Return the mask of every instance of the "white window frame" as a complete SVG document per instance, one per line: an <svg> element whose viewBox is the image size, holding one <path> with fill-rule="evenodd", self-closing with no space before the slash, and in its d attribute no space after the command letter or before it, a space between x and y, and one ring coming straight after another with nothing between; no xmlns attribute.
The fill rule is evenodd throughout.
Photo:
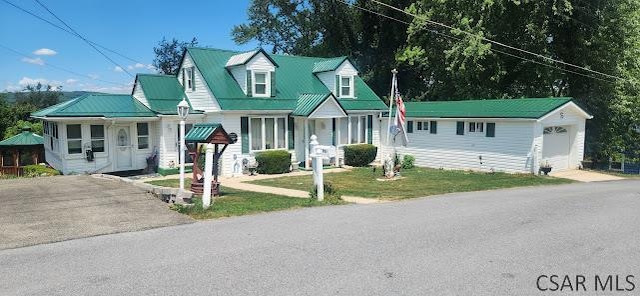
<svg viewBox="0 0 640 296"><path fill-rule="evenodd" d="M270 97L271 91L271 86L270 79L271 79L270 75L270 71L253 70L255 71L251 71L252 79L252 96L257 97ZM265 93L263 94L258 94L256 91L256 85L258 84L256 81L256 74L264 74L265 76Z"/></svg>
<svg viewBox="0 0 640 296"><path fill-rule="evenodd" d="M255 116L253 117L249 117L248 124L248 132L249 144L250 152L255 152L271 150L288 150L288 135L289 131L288 128L288 120L289 120L287 116ZM252 123L253 119L260 119L261 141L261 149L253 149L252 136L252 129L253 131ZM274 147L267 149L266 146L266 119L273 119L274 121L273 131L274 139ZM284 147L280 147L278 144L279 140L278 141L279 134L278 127L279 127L278 123L279 119L284 119Z"/></svg>
<svg viewBox="0 0 640 296"><path fill-rule="evenodd" d="M151 140L150 136L151 130L151 126L149 122L137 122L135 125L137 140L136 147L137 150L149 150L151 147ZM147 126L147 135L141 135L139 132L138 124L146 124ZM140 138L146 138L147 140L147 148L140 148Z"/></svg>
<svg viewBox="0 0 640 296"><path fill-rule="evenodd" d="M66 154L70 156L82 155L83 151L83 131L82 133L83 125L81 124L67 124L65 125L66 143ZM69 138L68 128L73 125L76 125L80 127L80 137L78 138ZM69 142L72 141L80 141L80 152L76 153L70 153L69 150Z"/></svg>
<svg viewBox="0 0 640 296"><path fill-rule="evenodd" d="M485 132L485 123L483 122L467 122L467 132L470 134L481 134Z"/></svg>
<svg viewBox="0 0 640 296"><path fill-rule="evenodd" d="M187 84L183 87L189 92L193 92L191 91L195 88L193 86L194 80L193 82L192 77L194 77L193 73L194 69L193 67L187 67L184 72L183 72L186 77L185 78L185 84Z"/></svg>
<svg viewBox="0 0 640 296"><path fill-rule="evenodd" d="M339 93L338 97L345 98L354 98L354 76L350 75L340 75L339 84L340 84L338 89ZM346 87L348 86L343 86L343 79L348 79L349 81L349 86L348 84L349 90L349 94L347 95L343 95L342 87Z"/></svg>
<svg viewBox="0 0 640 296"><path fill-rule="evenodd" d="M104 124L90 124L89 127L91 146L92 152L93 150L93 142L96 141L102 141L103 143L103 147L104 151L98 152L93 151L96 153L105 153L107 152L106 133L106 128ZM93 132L92 134L91 126L102 126L103 133L102 137L94 137Z"/></svg>
<svg viewBox="0 0 640 296"><path fill-rule="evenodd" d="M363 115L355 115L339 118L337 119L341 122L337 122L337 133L336 140L337 146L340 146L356 144L364 144L368 143L369 137L366 125L367 123L367 114ZM342 143L341 136L343 132L341 129L343 120L347 121L347 143ZM352 117L357 117L357 134L355 138L356 140L355 142L351 141L352 137L353 128ZM364 132L364 142L360 142L361 137L363 132ZM362 127L364 126L364 131L363 131Z"/></svg>

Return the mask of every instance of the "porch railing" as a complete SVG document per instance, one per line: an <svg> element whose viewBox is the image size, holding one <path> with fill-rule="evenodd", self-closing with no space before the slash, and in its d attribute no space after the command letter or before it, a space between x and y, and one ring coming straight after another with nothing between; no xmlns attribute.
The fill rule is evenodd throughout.
<svg viewBox="0 0 640 296"><path fill-rule="evenodd" d="M22 167L8 166L4 166L0 167L0 173L5 175L9 175L22 176L23 174L23 169Z"/></svg>

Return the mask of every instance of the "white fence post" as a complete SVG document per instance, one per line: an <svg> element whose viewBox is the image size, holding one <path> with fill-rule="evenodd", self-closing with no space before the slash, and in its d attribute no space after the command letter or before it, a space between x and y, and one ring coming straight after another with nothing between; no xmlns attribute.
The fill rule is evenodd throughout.
<svg viewBox="0 0 640 296"><path fill-rule="evenodd" d="M317 183L317 176L315 168L316 164L314 158L316 154L315 147L319 144L317 140L317 136L315 135L311 135L309 145L309 152L310 150L309 157L310 157L312 161L311 162L313 170L313 175L314 185L318 184Z"/></svg>
<svg viewBox="0 0 640 296"><path fill-rule="evenodd" d="M319 147L316 134L310 137L310 155L312 158L312 163L314 184L316 187L317 197L318 201L324 201L324 193L323 170L323 157L324 157L323 153L318 153Z"/></svg>
<svg viewBox="0 0 640 296"><path fill-rule="evenodd" d="M203 204L203 208L206 209L210 207L211 203L211 188L213 164L213 155L214 145L209 143L206 147L205 162L204 179L203 194L202 198Z"/></svg>

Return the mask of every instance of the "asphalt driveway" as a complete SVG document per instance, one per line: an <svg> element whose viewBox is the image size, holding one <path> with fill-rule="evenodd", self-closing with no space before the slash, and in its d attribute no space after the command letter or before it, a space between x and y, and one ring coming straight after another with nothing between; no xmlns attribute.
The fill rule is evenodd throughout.
<svg viewBox="0 0 640 296"><path fill-rule="evenodd" d="M140 189L125 183L113 180L95 178L88 176L60 176L56 177L0 180L0 249L5 249L119 232L133 231L178 224L190 223L192 219L168 209L167 205Z"/></svg>

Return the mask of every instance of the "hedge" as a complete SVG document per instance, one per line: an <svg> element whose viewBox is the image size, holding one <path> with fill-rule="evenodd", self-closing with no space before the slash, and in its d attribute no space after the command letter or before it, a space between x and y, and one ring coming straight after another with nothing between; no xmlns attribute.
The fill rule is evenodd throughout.
<svg viewBox="0 0 640 296"><path fill-rule="evenodd" d="M358 144L356 145L352 145L344 146L344 152L345 164L350 166L359 167L367 166L374 161L377 153L377 147L373 145L369 144Z"/></svg>
<svg viewBox="0 0 640 296"><path fill-rule="evenodd" d="M61 174L56 170L52 168L46 166L40 165L29 165L23 167L23 176L28 177L49 176L53 176Z"/></svg>
<svg viewBox="0 0 640 296"><path fill-rule="evenodd" d="M255 158L258 163L257 172L261 174L277 174L286 173L290 171L291 163L291 155L288 151L282 150L272 150L256 153Z"/></svg>

